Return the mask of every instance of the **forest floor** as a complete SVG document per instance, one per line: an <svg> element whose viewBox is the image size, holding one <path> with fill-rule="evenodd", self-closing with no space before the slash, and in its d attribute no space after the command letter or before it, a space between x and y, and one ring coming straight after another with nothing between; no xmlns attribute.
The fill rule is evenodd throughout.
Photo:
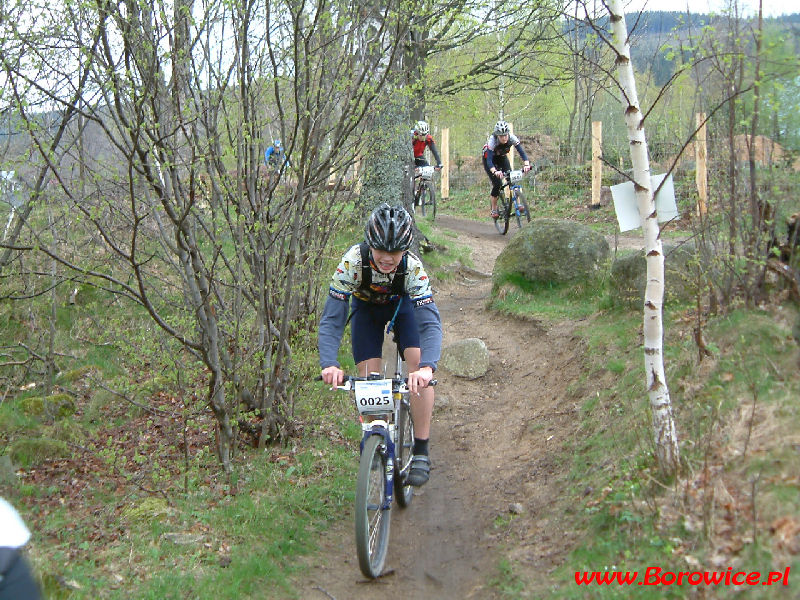
<svg viewBox="0 0 800 600"><path fill-rule="evenodd" d="M580 338L572 333L578 323L568 321L548 324L504 316L488 309L494 261L514 232L500 237L488 220L480 222L439 215L435 228L457 233L458 244L470 246L474 268L455 273L456 277L433 287L442 320L445 346L463 338L480 337L489 348L490 366L487 375L471 381L440 370L431 436L432 473L430 481L416 492L410 508L392 510L391 540L384 576L368 582L359 572L350 514L320 539L321 550L311 561L297 587L303 598L351 599L374 598L378 592L386 597L421 599L488 599L501 597L501 589L509 584L502 565L514 564L514 573L541 590L548 589L548 572L562 564L579 539L565 516L564 504L570 501L562 489L571 462L562 449L574 434L579 403L567 391L579 375L584 347Z"/></svg>

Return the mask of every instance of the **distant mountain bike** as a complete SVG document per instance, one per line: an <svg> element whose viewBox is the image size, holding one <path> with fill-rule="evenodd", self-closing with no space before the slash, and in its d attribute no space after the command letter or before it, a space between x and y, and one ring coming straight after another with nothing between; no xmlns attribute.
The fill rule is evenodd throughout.
<svg viewBox="0 0 800 600"><path fill-rule="evenodd" d="M415 167L414 182L414 204L420 211L423 217L430 215L433 221L436 215L436 197L432 179L435 167L431 166Z"/></svg>
<svg viewBox="0 0 800 600"><path fill-rule="evenodd" d="M401 353L398 348L395 375L390 380L374 373L367 377L346 376L342 385L338 389L353 393L356 406L359 412L362 431L361 452L356 490L355 515L355 539L360 568L365 577L376 578L382 573L388 547L392 501L395 496L400 507L409 507L413 497L413 487L406 482L410 469L414 436L414 427L410 412L409 391L404 377ZM436 385L434 380L428 385Z"/></svg>
<svg viewBox="0 0 800 600"><path fill-rule="evenodd" d="M501 188L502 193L498 199L499 216L493 220L496 228L501 235L505 235L508 230L511 217L515 217L518 227L522 228L522 218L524 217L528 223L531 219L530 212L526 203L520 182L523 180L523 170L510 170L503 173L505 180Z"/></svg>

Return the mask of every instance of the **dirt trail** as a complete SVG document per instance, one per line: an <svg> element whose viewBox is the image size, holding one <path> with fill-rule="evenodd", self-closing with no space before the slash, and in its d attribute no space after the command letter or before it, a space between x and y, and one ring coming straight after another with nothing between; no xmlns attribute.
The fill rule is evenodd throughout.
<svg viewBox="0 0 800 600"><path fill-rule="evenodd" d="M462 338L481 337L490 351L490 373L472 382L440 370L431 440L432 476L428 484L417 491L409 509L393 509L387 574L375 582L365 581L359 570L353 538L351 513L319 541L323 549L310 565L298 587L302 598L352 600L381 596L416 599L491 599L497 595L490 582L497 577L500 559L511 556L529 583L547 585L547 570L561 563L574 542L569 525L562 522L557 506L564 495L556 477L565 466L555 460L558 449L572 435L577 406L567 399L566 388L576 376L583 349L580 340L572 335L574 322L547 326L500 316L485 309L491 290L490 272L508 237L499 236L488 221L484 224L440 215L435 225L458 233L458 243L471 246L475 268L456 275L456 280L435 286L435 298L443 320L444 346Z"/></svg>

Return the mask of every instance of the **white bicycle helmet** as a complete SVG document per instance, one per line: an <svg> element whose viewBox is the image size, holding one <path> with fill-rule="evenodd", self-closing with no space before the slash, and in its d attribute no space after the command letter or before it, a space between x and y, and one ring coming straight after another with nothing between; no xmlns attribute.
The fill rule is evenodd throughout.
<svg viewBox="0 0 800 600"><path fill-rule="evenodd" d="M430 127L426 121L421 120L416 123L415 131L422 135L428 135L430 131Z"/></svg>
<svg viewBox="0 0 800 600"><path fill-rule="evenodd" d="M494 135L510 135L510 127L508 123L504 120L500 120L495 123L494 129Z"/></svg>

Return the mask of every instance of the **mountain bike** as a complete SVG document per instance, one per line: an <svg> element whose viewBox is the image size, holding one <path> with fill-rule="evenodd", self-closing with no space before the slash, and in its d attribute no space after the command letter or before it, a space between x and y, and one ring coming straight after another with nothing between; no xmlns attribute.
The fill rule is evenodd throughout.
<svg viewBox="0 0 800 600"><path fill-rule="evenodd" d="M414 171L414 205L418 208L424 218L429 212L433 221L436 215L436 198L432 178L436 167L430 166L424 166L422 167L416 167Z"/></svg>
<svg viewBox="0 0 800 600"><path fill-rule="evenodd" d="M511 220L512 214L516 219L518 227L522 228L522 217L526 218L527 222L530 222L530 212L524 198L522 188L520 183L523 177L523 170L510 170L503 173L505 180L501 188L502 192L498 199L499 218L493 219L496 228L501 235L505 235L508 231L510 218Z"/></svg>
<svg viewBox="0 0 800 600"><path fill-rule="evenodd" d="M398 348L394 378L386 378L377 373L364 377L346 376L342 385L336 388L353 393L355 404L359 412L362 431L361 450L356 490L355 513L355 537L360 569L366 577L377 578L382 572L388 547L392 501L395 497L400 507L409 507L413 497L413 487L406 482L410 468L413 448L414 428L410 412L409 391L404 377L402 357ZM435 380L428 385L435 385Z"/></svg>

